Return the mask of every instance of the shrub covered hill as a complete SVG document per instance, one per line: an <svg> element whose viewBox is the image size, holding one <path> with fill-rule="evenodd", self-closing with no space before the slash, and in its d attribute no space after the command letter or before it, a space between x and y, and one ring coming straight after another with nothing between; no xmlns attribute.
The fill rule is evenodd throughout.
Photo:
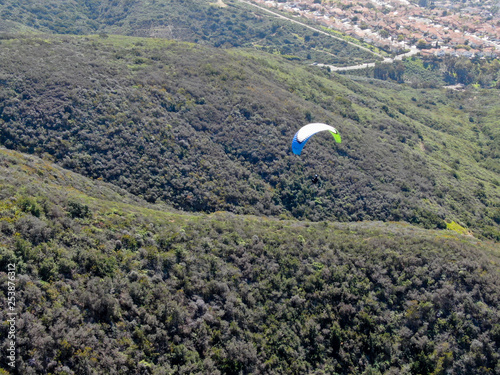
<svg viewBox="0 0 500 375"><path fill-rule="evenodd" d="M12 370L5 355L0 356L0 373L25 374L403 374L491 374L500 372L500 254L497 244L447 230L431 230L402 223L365 222L348 223L297 221L227 213L185 213L147 202L108 183L87 178L42 159L1 148L0 159L0 282L7 286L7 264L15 264L16 368ZM2 352L7 351L9 324L0 327ZM0 310L2 323L10 318L5 307ZM7 300L7 288L1 288L0 299Z"/></svg>
<svg viewBox="0 0 500 375"><path fill-rule="evenodd" d="M356 221L366 220L405 221L431 228L454 228L498 240L500 219L498 91L471 88L463 92L441 89L415 89L378 80L351 79L255 50L238 49L226 50L173 41L127 37L11 36L0 41L0 143L8 148L38 155L86 176L110 182L150 202L163 201L178 209L195 212L227 211L239 214L269 215L313 220ZM292 154L290 145L294 134L302 125L312 121L329 123L337 127L343 138L342 144L335 144L330 135L320 134L308 143L300 157ZM319 174L320 183L314 186L309 179Z"/></svg>
<svg viewBox="0 0 500 375"><path fill-rule="evenodd" d="M283 55L289 59L310 63L314 61L339 65L380 61L382 56L371 53L370 50L377 51L374 47L364 46L370 49L360 49L346 42L346 38L337 33L327 36L321 26L315 24L312 28L274 16L265 11L238 0L213 1L207 0L159 0L155 1L137 0L94 0L88 1L64 0L46 0L42 2L30 0L20 2L16 0L3 0L0 4L0 31L11 31L28 30L45 33L86 35L93 34L117 34L130 36L157 37L197 43L222 48L247 47ZM312 24L305 18L301 23Z"/></svg>

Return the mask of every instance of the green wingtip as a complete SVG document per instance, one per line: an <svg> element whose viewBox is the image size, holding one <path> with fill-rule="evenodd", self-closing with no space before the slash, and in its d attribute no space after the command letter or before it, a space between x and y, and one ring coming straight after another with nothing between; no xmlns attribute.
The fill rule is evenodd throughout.
<svg viewBox="0 0 500 375"><path fill-rule="evenodd" d="M341 143L341 138L340 134L336 133L332 131L329 132L333 135L333 136L335 140L337 143Z"/></svg>

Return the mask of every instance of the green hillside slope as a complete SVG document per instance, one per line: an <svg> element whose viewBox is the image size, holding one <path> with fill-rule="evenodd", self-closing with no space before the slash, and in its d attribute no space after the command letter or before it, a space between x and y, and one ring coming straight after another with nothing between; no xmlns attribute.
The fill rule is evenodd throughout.
<svg viewBox="0 0 500 375"><path fill-rule="evenodd" d="M2 40L0 47L1 80L0 95L0 143L7 147L44 156L86 176L111 182L151 202L164 201L178 209L209 212L221 210L239 213L305 218L315 220L358 221L362 220L407 221L429 228L445 228L447 223L456 222L480 235L498 239L500 216L498 117L495 92L471 90L459 93L442 89L418 90L374 80L353 80L307 67L267 54L240 49L228 51L163 40L117 37L33 37ZM331 138L319 135L308 144L301 157L291 154L290 141L300 127L310 121L327 122L337 127L343 138L343 144L335 144ZM321 183L313 186L309 179L316 173L320 176Z"/></svg>
<svg viewBox="0 0 500 375"><path fill-rule="evenodd" d="M228 214L180 214L134 197L105 182L93 181L38 158L0 149L0 283L8 285L8 264L15 264L15 303L17 360L15 373L30 374L138 373L155 374L294 374L317 373L342 374L463 374L494 373L500 364L499 246L447 231L435 231L396 223L313 223ZM10 324L1 324L2 351L8 347L7 335ZM10 373L7 356L0 356L0 373ZM7 308L0 310L0 320L7 323ZM0 288L0 299L6 302L7 288Z"/></svg>
<svg viewBox="0 0 500 375"><path fill-rule="evenodd" d="M253 48L283 55L290 59L299 60L310 64L315 61L339 65L378 61L380 57L370 52L351 45L342 40L325 35L319 24L312 29L277 17L242 2L233 0L225 1L222 7L209 0L186 0L182 1L164 0L149 1L141 0L112 1L108 0L80 1L49 0L42 2L5 0L0 3L0 27L2 20L7 21L3 29L9 32L9 25L14 32L18 30L12 22L23 25L39 32L59 34L117 34L133 36L168 38L222 48L241 47Z"/></svg>

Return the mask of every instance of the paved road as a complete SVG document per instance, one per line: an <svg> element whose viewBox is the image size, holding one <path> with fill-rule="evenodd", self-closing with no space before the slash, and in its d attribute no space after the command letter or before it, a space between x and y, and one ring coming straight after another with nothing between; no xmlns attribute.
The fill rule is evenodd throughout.
<svg viewBox="0 0 500 375"><path fill-rule="evenodd" d="M335 39L345 42L360 49L367 51L378 57L383 57L383 56L367 48L335 36L329 33L316 28L294 19L285 16L281 14L275 12L265 7L263 7L246 0L238 0L241 2L250 5L268 13L270 13L279 18L284 19L323 34ZM321 67L327 66L330 67L331 71L343 71L360 69L364 69L370 67L374 67L376 63L368 63L351 66L343 67L337 67L332 65L322 64L314 64ZM395 60L400 60L404 57L413 55L419 52L415 46L411 46L410 50L408 53L397 55L394 59L390 58L384 58L383 62L387 63L391 63Z"/></svg>
<svg viewBox="0 0 500 375"><path fill-rule="evenodd" d="M337 67L332 65L324 64L319 64L318 62L317 66L324 67L329 67L333 71L346 71L351 70L364 69L370 67L374 67L376 63L368 63L351 66L341 67ZM410 46L410 51L404 54L398 55L394 58L384 58L383 63L392 63L397 60L401 60L405 57L408 57L416 54L420 51L414 46Z"/></svg>

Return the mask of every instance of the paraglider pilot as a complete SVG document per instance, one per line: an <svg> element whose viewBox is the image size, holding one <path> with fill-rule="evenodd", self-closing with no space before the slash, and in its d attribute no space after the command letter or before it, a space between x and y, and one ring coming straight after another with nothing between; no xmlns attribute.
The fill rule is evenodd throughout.
<svg viewBox="0 0 500 375"><path fill-rule="evenodd" d="M313 178L312 181L313 184L316 184L319 180L317 173Z"/></svg>

